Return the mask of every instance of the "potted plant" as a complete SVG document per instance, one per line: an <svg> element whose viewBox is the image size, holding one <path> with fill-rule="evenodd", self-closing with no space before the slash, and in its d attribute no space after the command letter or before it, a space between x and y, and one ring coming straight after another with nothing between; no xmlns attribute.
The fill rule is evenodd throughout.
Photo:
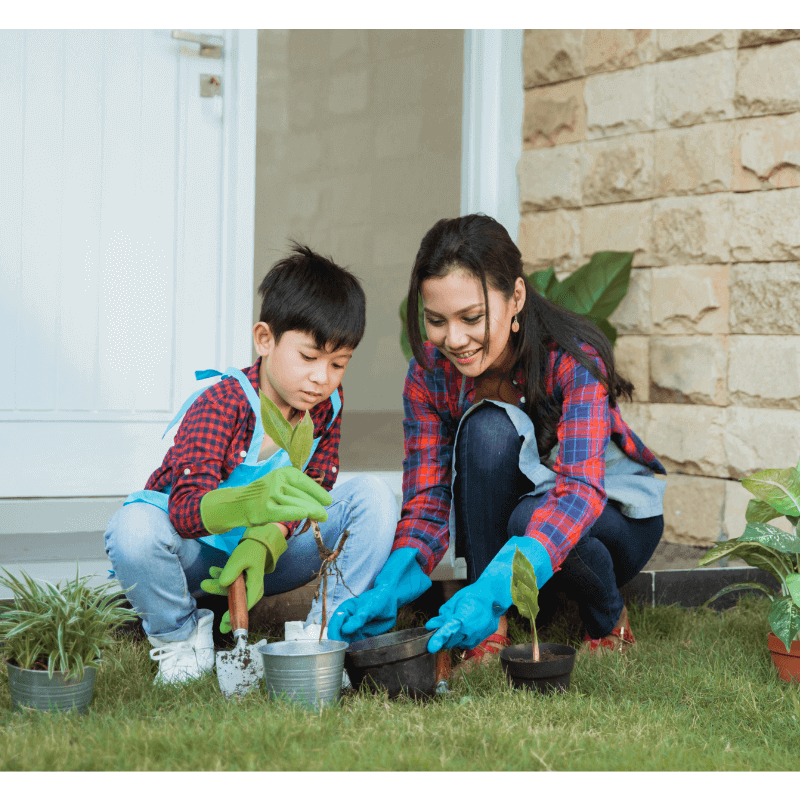
<svg viewBox="0 0 800 800"><path fill-rule="evenodd" d="M37 582L24 573L18 579L4 569L5 576L0 576L0 583L13 593L13 606L0 614L0 640L4 659L7 667L13 709L30 708L41 710L85 710L91 701L97 668L103 662L118 663L110 652L114 642L113 631L125 623L138 618L134 611L123 606L125 598L114 584L104 584L99 587L89 587L87 577L57 583Z"/></svg>
<svg viewBox="0 0 800 800"><path fill-rule="evenodd" d="M516 688L536 689L541 693L565 692L569 688L570 675L575 663L576 649L568 645L553 643L539 643L535 621L538 610L538 587L533 567L527 557L517 547L512 564L511 595L514 604L522 615L531 622L532 643L508 646L500 652L501 663L509 683Z"/></svg>
<svg viewBox="0 0 800 800"><path fill-rule="evenodd" d="M724 588L705 603L704 608L725 593L744 588L753 588L764 592L772 601L768 617L772 633L768 633L768 647L781 679L800 682L800 463L797 468L764 470L742 480L742 485L756 497L748 502L745 518L747 523L741 536L716 545L700 559L699 566L705 566L723 558L736 557L775 576L780 585L780 593L775 595L763 584L750 582L734 584ZM767 523L780 516L785 516L794 528L794 532L787 532Z"/></svg>
<svg viewBox="0 0 800 800"><path fill-rule="evenodd" d="M337 562L348 536L348 530L344 531L335 551L324 545L318 523L310 521L322 563L319 573L322 604L319 641L297 640L269 643L259 648L263 661L266 687L271 697L285 695L302 705L317 708L337 701L341 695L344 670L344 658L347 643L322 639L327 622L326 594L328 577L343 580ZM301 470L311 454L313 438L313 423L308 411L294 429L277 407L264 393L260 392L262 422L266 435L287 452L292 465Z"/></svg>

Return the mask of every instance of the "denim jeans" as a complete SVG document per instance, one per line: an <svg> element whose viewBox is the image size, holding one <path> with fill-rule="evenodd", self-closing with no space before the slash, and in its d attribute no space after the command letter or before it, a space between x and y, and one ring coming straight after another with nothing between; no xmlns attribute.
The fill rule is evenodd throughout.
<svg viewBox="0 0 800 800"><path fill-rule="evenodd" d="M522 496L534 489L534 485L518 468L521 439L506 413L496 406L486 405L464 420L459 432L455 455L456 473L453 490L458 552L466 557L469 583L474 582L510 537L523 535L536 508L545 502L546 497ZM622 515L614 503L609 502L597 520L581 537L550 581L577 602L583 623L592 639L610 634L625 604L618 589L640 572L656 548L663 531L663 516L635 519Z"/></svg>
<svg viewBox="0 0 800 800"><path fill-rule="evenodd" d="M209 576L210 566L224 567L229 555L198 540L182 538L178 535L165 512L147 503L137 502L124 506L112 516L105 534L105 548L118 580L128 599L142 618L145 633L165 641L183 641L191 635L196 625L196 597L204 595L199 583ZM349 530L349 537L337 562L345 580L328 580L326 606L329 617L340 603L371 588L389 555L398 518L397 502L385 482L373 476L357 476L331 490L333 504L327 507L328 519L319 525L325 545L333 549L345 529ZM322 565L311 527L307 531L289 537L287 549L279 559L274 571L264 577L264 593L268 596L286 592L308 583ZM306 622L319 624L321 620L322 597L312 603Z"/></svg>

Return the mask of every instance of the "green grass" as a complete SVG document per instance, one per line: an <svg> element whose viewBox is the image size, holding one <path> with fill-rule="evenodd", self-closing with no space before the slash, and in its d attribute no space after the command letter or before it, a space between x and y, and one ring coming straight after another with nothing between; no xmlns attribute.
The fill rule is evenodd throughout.
<svg viewBox="0 0 800 800"><path fill-rule="evenodd" d="M425 704L367 694L346 693L341 706L313 713L255 692L239 701L226 701L219 692L214 674L184 687L155 687L147 641L124 639L117 646L123 668L100 671L93 702L87 715L12 713L7 681L0 681L0 770L301 770L461 770L465 771L526 770L782 770L795 763L800 747L800 686L780 682L766 650L768 601L747 599L725 614L668 608L631 609L631 624L640 642L626 654L577 662L568 694L548 697L508 689L498 665L478 668L465 679L451 682L451 694ZM543 629L541 640L573 640L576 630ZM514 624L513 640L525 641L528 632Z"/></svg>

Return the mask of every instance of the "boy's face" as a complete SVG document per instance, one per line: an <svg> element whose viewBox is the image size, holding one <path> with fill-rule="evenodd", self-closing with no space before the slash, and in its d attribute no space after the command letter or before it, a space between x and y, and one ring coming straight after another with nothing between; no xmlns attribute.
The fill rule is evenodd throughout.
<svg viewBox="0 0 800 800"><path fill-rule="evenodd" d="M262 321L254 326L254 341L256 350L262 358L259 379L261 390L286 414L292 409L304 411L327 399L339 387L353 352L352 348L344 347L335 351L317 348L314 338L310 334L294 330L286 331L277 343L268 325Z"/></svg>

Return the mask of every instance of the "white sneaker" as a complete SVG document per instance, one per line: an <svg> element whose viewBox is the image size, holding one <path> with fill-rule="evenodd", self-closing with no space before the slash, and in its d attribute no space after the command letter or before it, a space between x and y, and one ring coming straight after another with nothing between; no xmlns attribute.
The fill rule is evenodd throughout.
<svg viewBox="0 0 800 800"><path fill-rule="evenodd" d="M150 651L151 658L160 664L154 683L164 683L175 684L198 678L214 669L215 656L212 632L213 612L208 609L199 609L194 613L197 624L191 636L184 641L167 642L153 636L147 637L154 646Z"/></svg>

